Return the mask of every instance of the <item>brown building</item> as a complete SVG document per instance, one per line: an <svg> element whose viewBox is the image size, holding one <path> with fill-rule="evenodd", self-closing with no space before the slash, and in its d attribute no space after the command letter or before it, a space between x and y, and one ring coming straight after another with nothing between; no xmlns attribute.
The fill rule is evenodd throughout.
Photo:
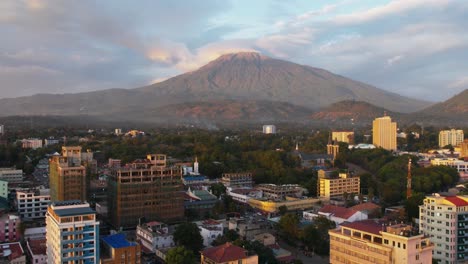
<svg viewBox="0 0 468 264"><path fill-rule="evenodd" d="M252 176L252 172L243 172L239 173L223 173L222 175L221 182L224 186L234 188L238 188L247 187L251 188L253 184Z"/></svg>
<svg viewBox="0 0 468 264"><path fill-rule="evenodd" d="M184 215L183 187L181 178L182 172L181 167L169 166L166 163L166 156L161 154L151 155L147 155L147 159L137 160L130 164L128 164L124 167L113 170L108 181L108 206L109 218L113 226L117 228L122 227L134 227L138 225L140 219L144 218L147 222L155 220L169 222L180 220Z"/></svg>
<svg viewBox="0 0 468 264"><path fill-rule="evenodd" d="M298 185L296 184L274 185L276 184L261 184L257 185L256 189L261 190L263 193L263 197L269 198L272 199L283 199L288 196L290 197L294 197L298 198L302 196L304 191L304 189Z"/></svg>
<svg viewBox="0 0 468 264"><path fill-rule="evenodd" d="M141 263L141 246L135 242L131 242L127 241L124 234L119 233L119 234L112 235L105 237L101 239L102 243L102 253L100 259L100 263L105 264L137 264Z"/></svg>
<svg viewBox="0 0 468 264"><path fill-rule="evenodd" d="M86 168L81 165L81 147L64 147L62 149L62 155L55 155L50 158L49 163L49 180L51 201L57 201L78 200L85 201L86 199L87 184L86 179Z"/></svg>
<svg viewBox="0 0 468 264"><path fill-rule="evenodd" d="M468 139L465 139L460 145L461 150L460 153L460 158L466 158L464 159L468 158Z"/></svg>

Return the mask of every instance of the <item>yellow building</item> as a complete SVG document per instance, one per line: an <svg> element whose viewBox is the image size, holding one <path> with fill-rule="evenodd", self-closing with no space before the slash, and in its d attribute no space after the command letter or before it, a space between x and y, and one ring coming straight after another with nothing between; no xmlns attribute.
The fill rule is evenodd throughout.
<svg viewBox="0 0 468 264"><path fill-rule="evenodd" d="M296 210L305 210L313 207L320 199L313 198L297 199L299 198L286 197L287 199L278 201L273 200L251 199L248 202L251 207L268 213L274 213L279 212L279 207L286 206L289 211Z"/></svg>
<svg viewBox="0 0 468 264"><path fill-rule="evenodd" d="M333 156L333 160L335 160L339 152L339 145L331 144L327 144L327 154Z"/></svg>
<svg viewBox="0 0 468 264"><path fill-rule="evenodd" d="M329 231L330 239L330 263L336 264L421 264L432 263L432 251L434 247L427 237L419 233L410 226L403 224L387 225L383 222L375 220L365 220L349 223L344 223L337 229Z"/></svg>
<svg viewBox="0 0 468 264"><path fill-rule="evenodd" d="M215 247L207 248L201 252L201 264L240 264L238 263L247 264L258 264L258 255L251 255L249 256L247 251L243 248L234 245L228 242L228 243Z"/></svg>
<svg viewBox="0 0 468 264"><path fill-rule="evenodd" d="M135 242L127 241L123 233L116 234L104 237L101 239L103 248L102 249L102 253L100 257L100 264L137 264L141 263L141 245Z"/></svg>
<svg viewBox="0 0 468 264"><path fill-rule="evenodd" d="M353 194L360 194L360 177L352 177L347 173L339 173L336 175L337 172L320 170L318 172L318 184L317 193L318 197L327 199L327 200L331 198L342 197L344 193Z"/></svg>
<svg viewBox="0 0 468 264"><path fill-rule="evenodd" d="M443 130L439 132L439 147L443 147L448 145L452 145L453 147L457 146L463 142L464 140L464 135L463 130L458 130L453 129L449 130Z"/></svg>
<svg viewBox="0 0 468 264"><path fill-rule="evenodd" d="M349 144L353 144L354 142L354 132L352 131L333 131L332 134L332 140L336 142L344 142Z"/></svg>
<svg viewBox="0 0 468 264"><path fill-rule="evenodd" d="M50 158L49 163L49 180L51 201L57 201L75 200L86 201L86 168L81 165L81 147L62 147L62 155L55 155Z"/></svg>
<svg viewBox="0 0 468 264"><path fill-rule="evenodd" d="M397 150L397 139L396 141L397 136L396 129L397 131L397 126L396 122L392 122L391 118L388 115L383 117L377 118L373 121L373 144L377 147L381 147L387 150Z"/></svg>
<svg viewBox="0 0 468 264"><path fill-rule="evenodd" d="M468 156L468 139L465 139L460 145L460 158L467 158Z"/></svg>

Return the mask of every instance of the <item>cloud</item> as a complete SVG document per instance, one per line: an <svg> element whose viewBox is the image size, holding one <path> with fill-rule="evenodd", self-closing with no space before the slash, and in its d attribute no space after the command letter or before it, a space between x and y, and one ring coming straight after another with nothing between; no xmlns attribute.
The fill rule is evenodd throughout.
<svg viewBox="0 0 468 264"><path fill-rule="evenodd" d="M404 58L404 55L395 55L397 56L392 57L387 60L387 65L390 66L394 65L396 63Z"/></svg>

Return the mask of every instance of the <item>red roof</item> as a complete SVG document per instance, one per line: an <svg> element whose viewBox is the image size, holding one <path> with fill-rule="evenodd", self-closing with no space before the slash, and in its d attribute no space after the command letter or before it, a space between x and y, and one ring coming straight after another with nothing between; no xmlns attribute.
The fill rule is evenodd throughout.
<svg viewBox="0 0 468 264"><path fill-rule="evenodd" d="M9 261L12 261L18 258L23 256L24 254L23 248L21 246L19 242L16 242L12 243L8 243L0 244L0 255L4 255L8 249L9 251L10 249L11 253L8 257Z"/></svg>
<svg viewBox="0 0 468 264"><path fill-rule="evenodd" d="M207 225L218 225L221 223L213 219L208 219L202 222L204 223L202 224Z"/></svg>
<svg viewBox="0 0 468 264"><path fill-rule="evenodd" d="M326 205L319 210L320 213L324 213L331 214L336 217L344 219L348 219L349 218L356 213L358 212L356 211L348 208L332 205Z"/></svg>
<svg viewBox="0 0 468 264"><path fill-rule="evenodd" d="M29 239L28 241L28 245L30 252L31 250L32 255L46 255L46 239L44 238L40 238L42 239Z"/></svg>
<svg viewBox="0 0 468 264"><path fill-rule="evenodd" d="M340 225L344 227L350 228L373 234L380 235L380 231L382 231L384 227L383 226L384 222L383 221L373 220L361 220L363 221L350 222L346 222Z"/></svg>
<svg viewBox="0 0 468 264"><path fill-rule="evenodd" d="M215 247L209 248L202 251L202 255L206 258L207 258L217 263L222 263L231 261L235 261L243 259L247 257L246 250L240 247L234 245L230 243L228 243Z"/></svg>
<svg viewBox="0 0 468 264"><path fill-rule="evenodd" d="M452 203L456 206L459 207L464 206L468 206L468 202L463 199L456 196L448 196L450 197L445 197L446 200Z"/></svg>
<svg viewBox="0 0 468 264"><path fill-rule="evenodd" d="M381 207L373 203L369 202L360 204L350 207L350 209L357 211L370 211L380 209Z"/></svg>

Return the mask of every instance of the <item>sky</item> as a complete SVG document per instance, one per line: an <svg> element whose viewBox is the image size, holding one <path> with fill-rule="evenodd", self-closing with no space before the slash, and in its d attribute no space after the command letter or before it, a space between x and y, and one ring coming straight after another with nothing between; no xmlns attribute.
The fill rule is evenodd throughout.
<svg viewBox="0 0 468 264"><path fill-rule="evenodd" d="M23 96L41 93L73 93L113 88L134 88L161 81L185 72L194 70L223 54L244 51L256 51L268 56L320 68L406 96L431 101L442 101L468 88L468 1L456 0L338 0L334 1L310 0L166 0L141 0L137 1L119 0L86 0L74 1L52 0L1 0L0 8L0 98Z"/></svg>

